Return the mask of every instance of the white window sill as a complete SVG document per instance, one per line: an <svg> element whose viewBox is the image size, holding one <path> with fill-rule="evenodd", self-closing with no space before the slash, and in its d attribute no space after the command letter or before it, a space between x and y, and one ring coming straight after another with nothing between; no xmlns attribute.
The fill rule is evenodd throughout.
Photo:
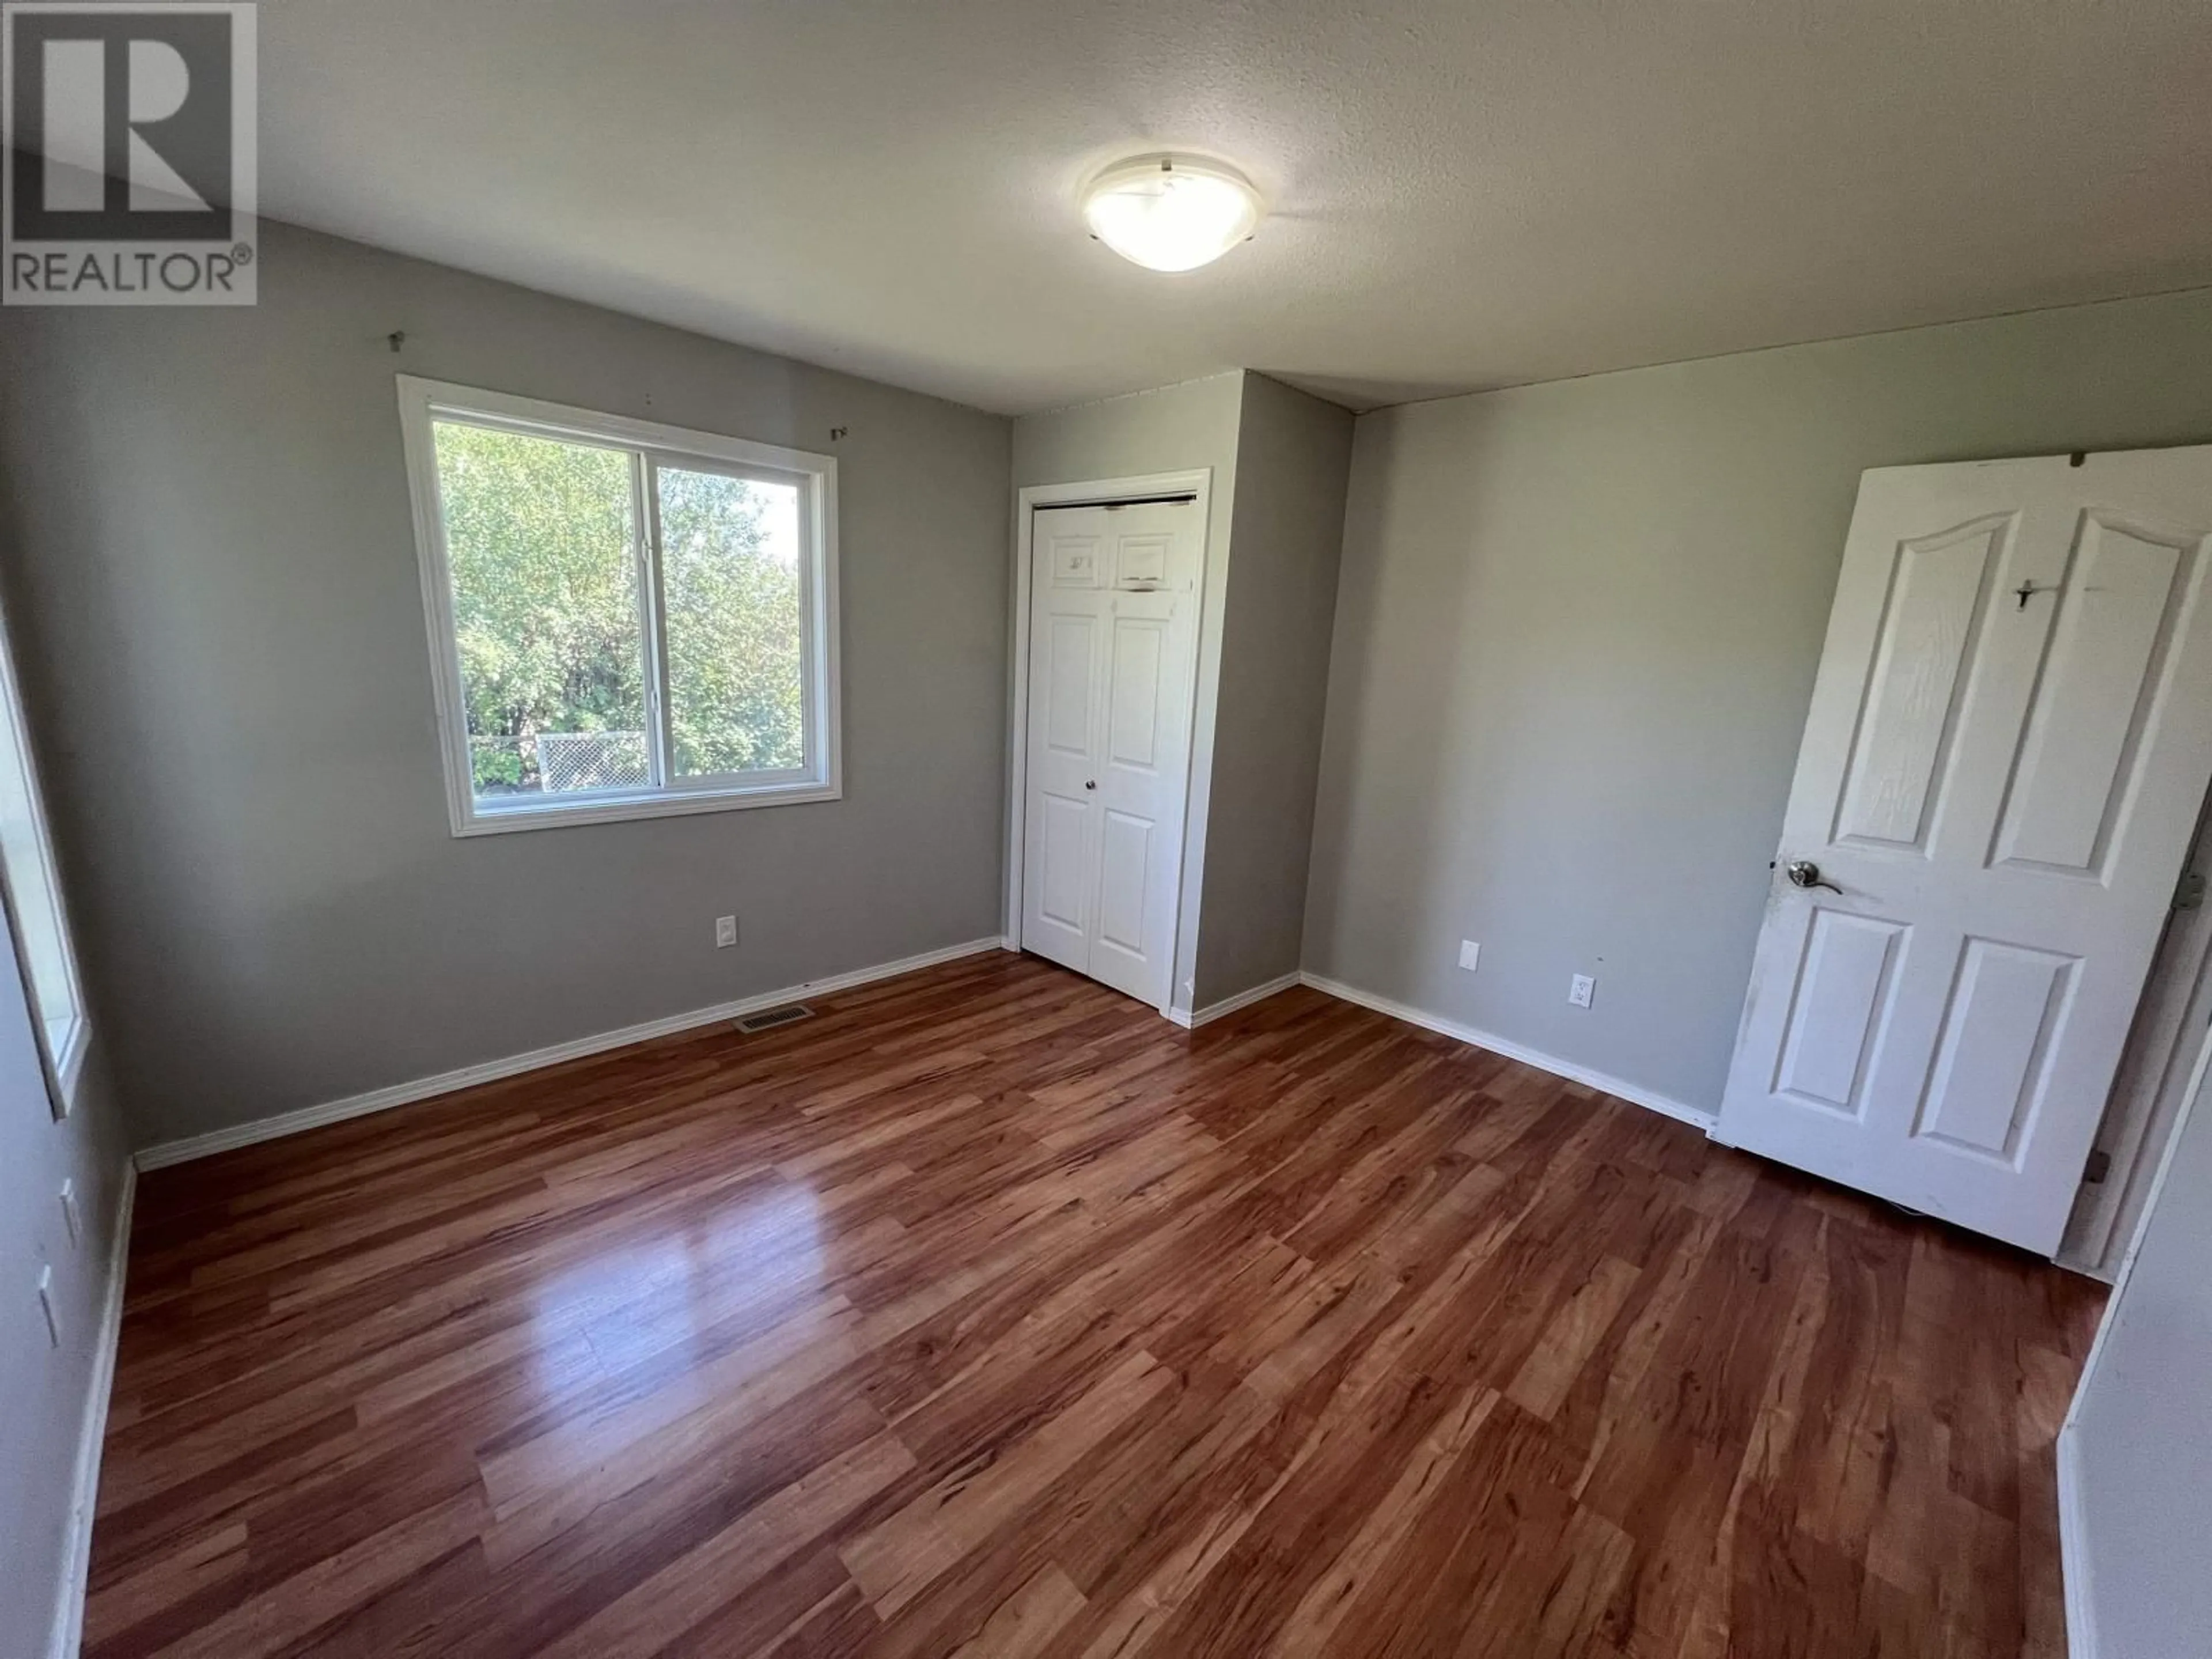
<svg viewBox="0 0 2212 1659"><path fill-rule="evenodd" d="M452 832L458 837L842 799L842 784L834 780L720 789L667 789L634 793L596 795L573 800L536 799L525 805L489 807L474 802L453 824Z"/></svg>
<svg viewBox="0 0 2212 1659"><path fill-rule="evenodd" d="M58 1097L54 1104L58 1117L66 1117L73 1111L88 1050L91 1028L88 1019L80 1016L70 1021L52 1057Z"/></svg>

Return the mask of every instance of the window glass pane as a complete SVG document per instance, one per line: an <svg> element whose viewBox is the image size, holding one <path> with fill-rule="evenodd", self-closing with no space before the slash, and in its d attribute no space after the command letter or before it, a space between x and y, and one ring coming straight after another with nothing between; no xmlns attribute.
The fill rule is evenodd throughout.
<svg viewBox="0 0 2212 1659"><path fill-rule="evenodd" d="M652 782L646 712L646 674L630 457L624 452L441 420L434 428L474 793L493 805L521 796L647 786Z"/></svg>
<svg viewBox="0 0 2212 1659"><path fill-rule="evenodd" d="M0 699L8 704L0 719L0 856L4 856L9 890L14 902L33 994L51 1056L59 1059L78 1012L56 885L48 863L24 738L15 722L12 699Z"/></svg>
<svg viewBox="0 0 2212 1659"><path fill-rule="evenodd" d="M656 469L673 765L678 775L695 776L799 769L805 765L799 487L662 465Z"/></svg>

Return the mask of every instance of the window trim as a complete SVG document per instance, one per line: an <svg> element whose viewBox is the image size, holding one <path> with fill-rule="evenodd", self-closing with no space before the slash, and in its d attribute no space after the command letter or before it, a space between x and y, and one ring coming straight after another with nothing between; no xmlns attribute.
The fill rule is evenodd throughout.
<svg viewBox="0 0 2212 1659"><path fill-rule="evenodd" d="M30 960L12 880L3 859L0 859L0 921L4 921L22 983L27 1012L46 1079L51 1114L57 1122L68 1117L72 1110L90 1043L92 1024L55 855L45 799L4 614L0 612L0 716L9 722L21 761L27 799L45 884L54 915L58 944L72 1006L72 1018L58 1050L49 1039L46 1018L40 1006L33 965Z"/></svg>
<svg viewBox="0 0 2212 1659"><path fill-rule="evenodd" d="M451 832L457 837L842 799L836 461L834 457L405 374L396 376ZM466 726L466 699L453 623L453 595L432 426L440 417L629 453L639 543L641 625L645 637L648 742L660 781L647 788L579 792L520 805L486 806L475 797ZM661 758L667 727L668 685L660 605L661 565L658 503L651 476L664 465L801 487L801 615L811 621L800 639L807 766L774 774L724 774L690 779L668 776Z"/></svg>

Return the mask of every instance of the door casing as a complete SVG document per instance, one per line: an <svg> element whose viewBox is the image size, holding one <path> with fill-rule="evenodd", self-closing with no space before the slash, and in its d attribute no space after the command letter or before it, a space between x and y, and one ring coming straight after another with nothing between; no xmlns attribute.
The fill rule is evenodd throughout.
<svg viewBox="0 0 2212 1659"><path fill-rule="evenodd" d="M2057 1261L2110 1283L2143 1212L2151 1180L2182 1115L2202 1054L2212 1046L2212 906L2172 910L2141 998L2094 1146L2111 1159L2101 1180L2078 1187L2073 1213ZM2212 800L2207 800L2189 864L2200 871L2212 870Z"/></svg>

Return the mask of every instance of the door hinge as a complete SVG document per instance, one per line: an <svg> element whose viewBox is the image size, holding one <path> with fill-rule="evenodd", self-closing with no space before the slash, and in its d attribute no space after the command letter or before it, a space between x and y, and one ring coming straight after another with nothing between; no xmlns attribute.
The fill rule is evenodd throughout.
<svg viewBox="0 0 2212 1659"><path fill-rule="evenodd" d="M2172 906L2177 911L2194 910L2203 907L2207 890L2207 877L2203 872L2191 869L2184 872L2178 884Z"/></svg>
<svg viewBox="0 0 2212 1659"><path fill-rule="evenodd" d="M2107 1178L2111 1170L2112 1159L2109 1151L2100 1149L2093 1152L2088 1158L2082 1179L2084 1185L2102 1184Z"/></svg>

